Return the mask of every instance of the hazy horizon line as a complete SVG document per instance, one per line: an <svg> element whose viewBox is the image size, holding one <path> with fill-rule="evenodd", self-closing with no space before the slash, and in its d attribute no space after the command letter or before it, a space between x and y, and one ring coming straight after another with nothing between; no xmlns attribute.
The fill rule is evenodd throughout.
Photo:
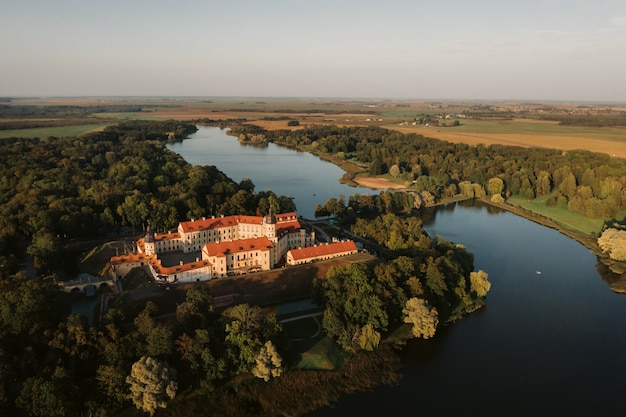
<svg viewBox="0 0 626 417"><path fill-rule="evenodd" d="M192 99L196 100L207 99L245 99L304 100L373 101L399 101L409 102L413 101L432 102L500 102L498 103L506 102L532 104L553 103L571 104L576 103L599 104L626 104L626 100L622 101L612 100L572 99L543 99L521 98L459 98L417 97L413 98L399 97L393 97L337 96L272 96L264 95L256 96L252 95L248 96L244 95L91 95L87 94L84 95L0 95L0 103L5 100L41 99L39 100L52 99L84 99L88 98L97 99L134 99L138 100L143 99Z"/></svg>

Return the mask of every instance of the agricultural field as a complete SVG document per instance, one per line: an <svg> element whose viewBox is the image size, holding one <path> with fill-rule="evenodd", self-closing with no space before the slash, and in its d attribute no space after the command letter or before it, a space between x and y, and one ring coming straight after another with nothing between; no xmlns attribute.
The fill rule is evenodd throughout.
<svg viewBox="0 0 626 417"><path fill-rule="evenodd" d="M24 129L0 130L0 139L13 137L28 138L36 137L40 138L57 137L62 137L79 136L88 133L101 130L111 124L88 124L86 125L60 126Z"/></svg>
<svg viewBox="0 0 626 417"><path fill-rule="evenodd" d="M457 143L492 145L497 144L527 147L546 147L564 150L584 149L626 159L626 127L604 127L562 126L557 121L547 120L544 109L549 107L553 113L565 115L593 110L595 115L612 114L624 114L626 107L619 105L593 107L567 103L535 104L509 103L436 102L414 100L352 99L254 98L220 97L214 98L117 98L79 98L15 99L10 104L28 106L81 106L85 108L108 107L140 106L142 111L95 112L90 116L103 124L89 124L64 128L48 128L0 131L0 138L15 136L23 137L32 136L42 137L79 135L96 129L100 129L116 120L163 120L172 119L188 121L241 119L269 130L286 129L300 129L308 125L327 124L346 126L379 126L407 133L413 133ZM459 126L411 125L415 119L427 115L435 117L443 114L450 115L449 123L462 113L470 116L459 118ZM289 120L297 120L301 126L287 126ZM515 117L500 117L510 113Z"/></svg>
<svg viewBox="0 0 626 417"><path fill-rule="evenodd" d="M455 143L466 143L472 145L488 145L497 144L527 147L544 147L565 150L583 149L595 152L605 153L615 157L626 158L626 127L599 127L561 126L557 122L528 119L516 119L508 120L491 119L487 120L462 120L460 126L452 127L428 126L415 126L385 125L384 127L406 133L415 133Z"/></svg>

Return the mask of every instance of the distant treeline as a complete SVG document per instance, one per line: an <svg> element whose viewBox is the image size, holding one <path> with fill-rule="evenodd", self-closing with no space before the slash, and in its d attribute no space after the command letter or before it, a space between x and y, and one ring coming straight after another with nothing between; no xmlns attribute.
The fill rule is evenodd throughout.
<svg viewBox="0 0 626 417"><path fill-rule="evenodd" d="M560 125L569 126L601 127L609 127L626 126L626 111L614 114L592 115L572 115L554 118L554 119L558 120Z"/></svg>
<svg viewBox="0 0 626 417"><path fill-rule="evenodd" d="M16 105L0 105L0 119L5 118L20 118L43 117L56 117L61 118L84 117L95 113L116 112L138 112L142 111L142 107L137 105L107 105L85 106L60 105L56 106Z"/></svg>
<svg viewBox="0 0 626 417"><path fill-rule="evenodd" d="M89 118L61 118L63 119L40 120L32 120L28 119L22 120L0 121L0 130L7 130L30 129L36 128L59 127L74 125L97 124L109 122L112 120L101 118L97 119Z"/></svg>
<svg viewBox="0 0 626 417"><path fill-rule="evenodd" d="M512 110L498 109L488 105L482 106L473 106L462 111L463 114L472 119L494 119L511 120L515 118L555 121L564 126L601 127L609 127L626 126L626 112L622 111L615 111L611 109L595 109L582 106L572 110L546 105L541 105L529 103L534 108L530 109Z"/></svg>

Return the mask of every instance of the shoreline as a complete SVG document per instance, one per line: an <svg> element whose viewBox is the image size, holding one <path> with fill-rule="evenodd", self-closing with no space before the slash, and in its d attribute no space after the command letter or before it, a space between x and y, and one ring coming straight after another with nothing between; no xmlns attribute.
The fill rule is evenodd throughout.
<svg viewBox="0 0 626 417"><path fill-rule="evenodd" d="M589 250L596 256L598 264L604 271L600 274L613 292L626 294L626 273L615 272L611 267L617 263L606 255L597 244L597 237L592 235L584 235L563 227L553 220L538 213L507 203L495 203L485 197L478 200L486 204L504 210L541 225L555 230L579 243ZM345 172L337 181L353 187L357 190L361 188L377 191L387 191L410 192L409 188L386 178L375 176L359 176L367 173L367 168L349 160L338 159L333 155L317 151L304 146L298 146L274 141L275 144L311 154L321 159L334 164ZM429 207L434 207L469 199L465 197L444 198Z"/></svg>
<svg viewBox="0 0 626 417"><path fill-rule="evenodd" d="M549 218L529 210L506 203L495 203L486 198L478 200L484 203L501 209L541 225L555 230L571 239L575 240L593 253L597 260L598 264L598 271L603 279L609 286L612 291L619 294L626 294L626 273L621 274L612 270L611 266L618 262L611 259L602 251L597 242L597 238L591 235L583 236L561 226L557 223Z"/></svg>

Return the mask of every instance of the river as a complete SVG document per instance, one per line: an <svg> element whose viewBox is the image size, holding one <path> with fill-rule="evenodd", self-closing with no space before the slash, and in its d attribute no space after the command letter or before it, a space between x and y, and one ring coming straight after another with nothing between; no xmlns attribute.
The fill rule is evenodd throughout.
<svg viewBox="0 0 626 417"><path fill-rule="evenodd" d="M199 130L188 138L181 142L167 145L169 149L180 154L190 163L198 165L214 165L232 179L239 182L244 178L250 178L255 185L255 191L264 191L270 189L278 195L286 195L294 198L298 214L306 218L313 219L316 205L325 203L328 199L342 195L347 198L360 190L338 182L344 171L335 165L311 154L270 143L266 146L241 145L235 136L226 135L227 130L214 127L198 126Z"/></svg>
<svg viewBox="0 0 626 417"><path fill-rule="evenodd" d="M371 392L346 396L334 406L311 413L308 417L363 416L454 416L458 415L503 416L626 416L626 400L623 391L626 386L626 326L622 323L626 313L626 295L613 293L596 270L596 257L585 247L552 229L546 228L510 213L470 201L422 211L422 219L427 232L464 245L475 257L475 268L487 271L492 285L483 309L440 330L433 339L411 341L403 351L405 366L400 384L382 387ZM246 176L280 194L285 194L282 184L293 174L286 167L298 167L298 163L286 163L284 153L268 166L282 166L280 180L275 183L252 174ZM192 163L214 164L230 176L227 167L221 167L224 157L213 151L207 159L193 161L180 151L192 140L185 140L176 150ZM321 190L327 177L315 176L310 178ZM327 163L309 155L319 161L318 170L325 171Z"/></svg>

